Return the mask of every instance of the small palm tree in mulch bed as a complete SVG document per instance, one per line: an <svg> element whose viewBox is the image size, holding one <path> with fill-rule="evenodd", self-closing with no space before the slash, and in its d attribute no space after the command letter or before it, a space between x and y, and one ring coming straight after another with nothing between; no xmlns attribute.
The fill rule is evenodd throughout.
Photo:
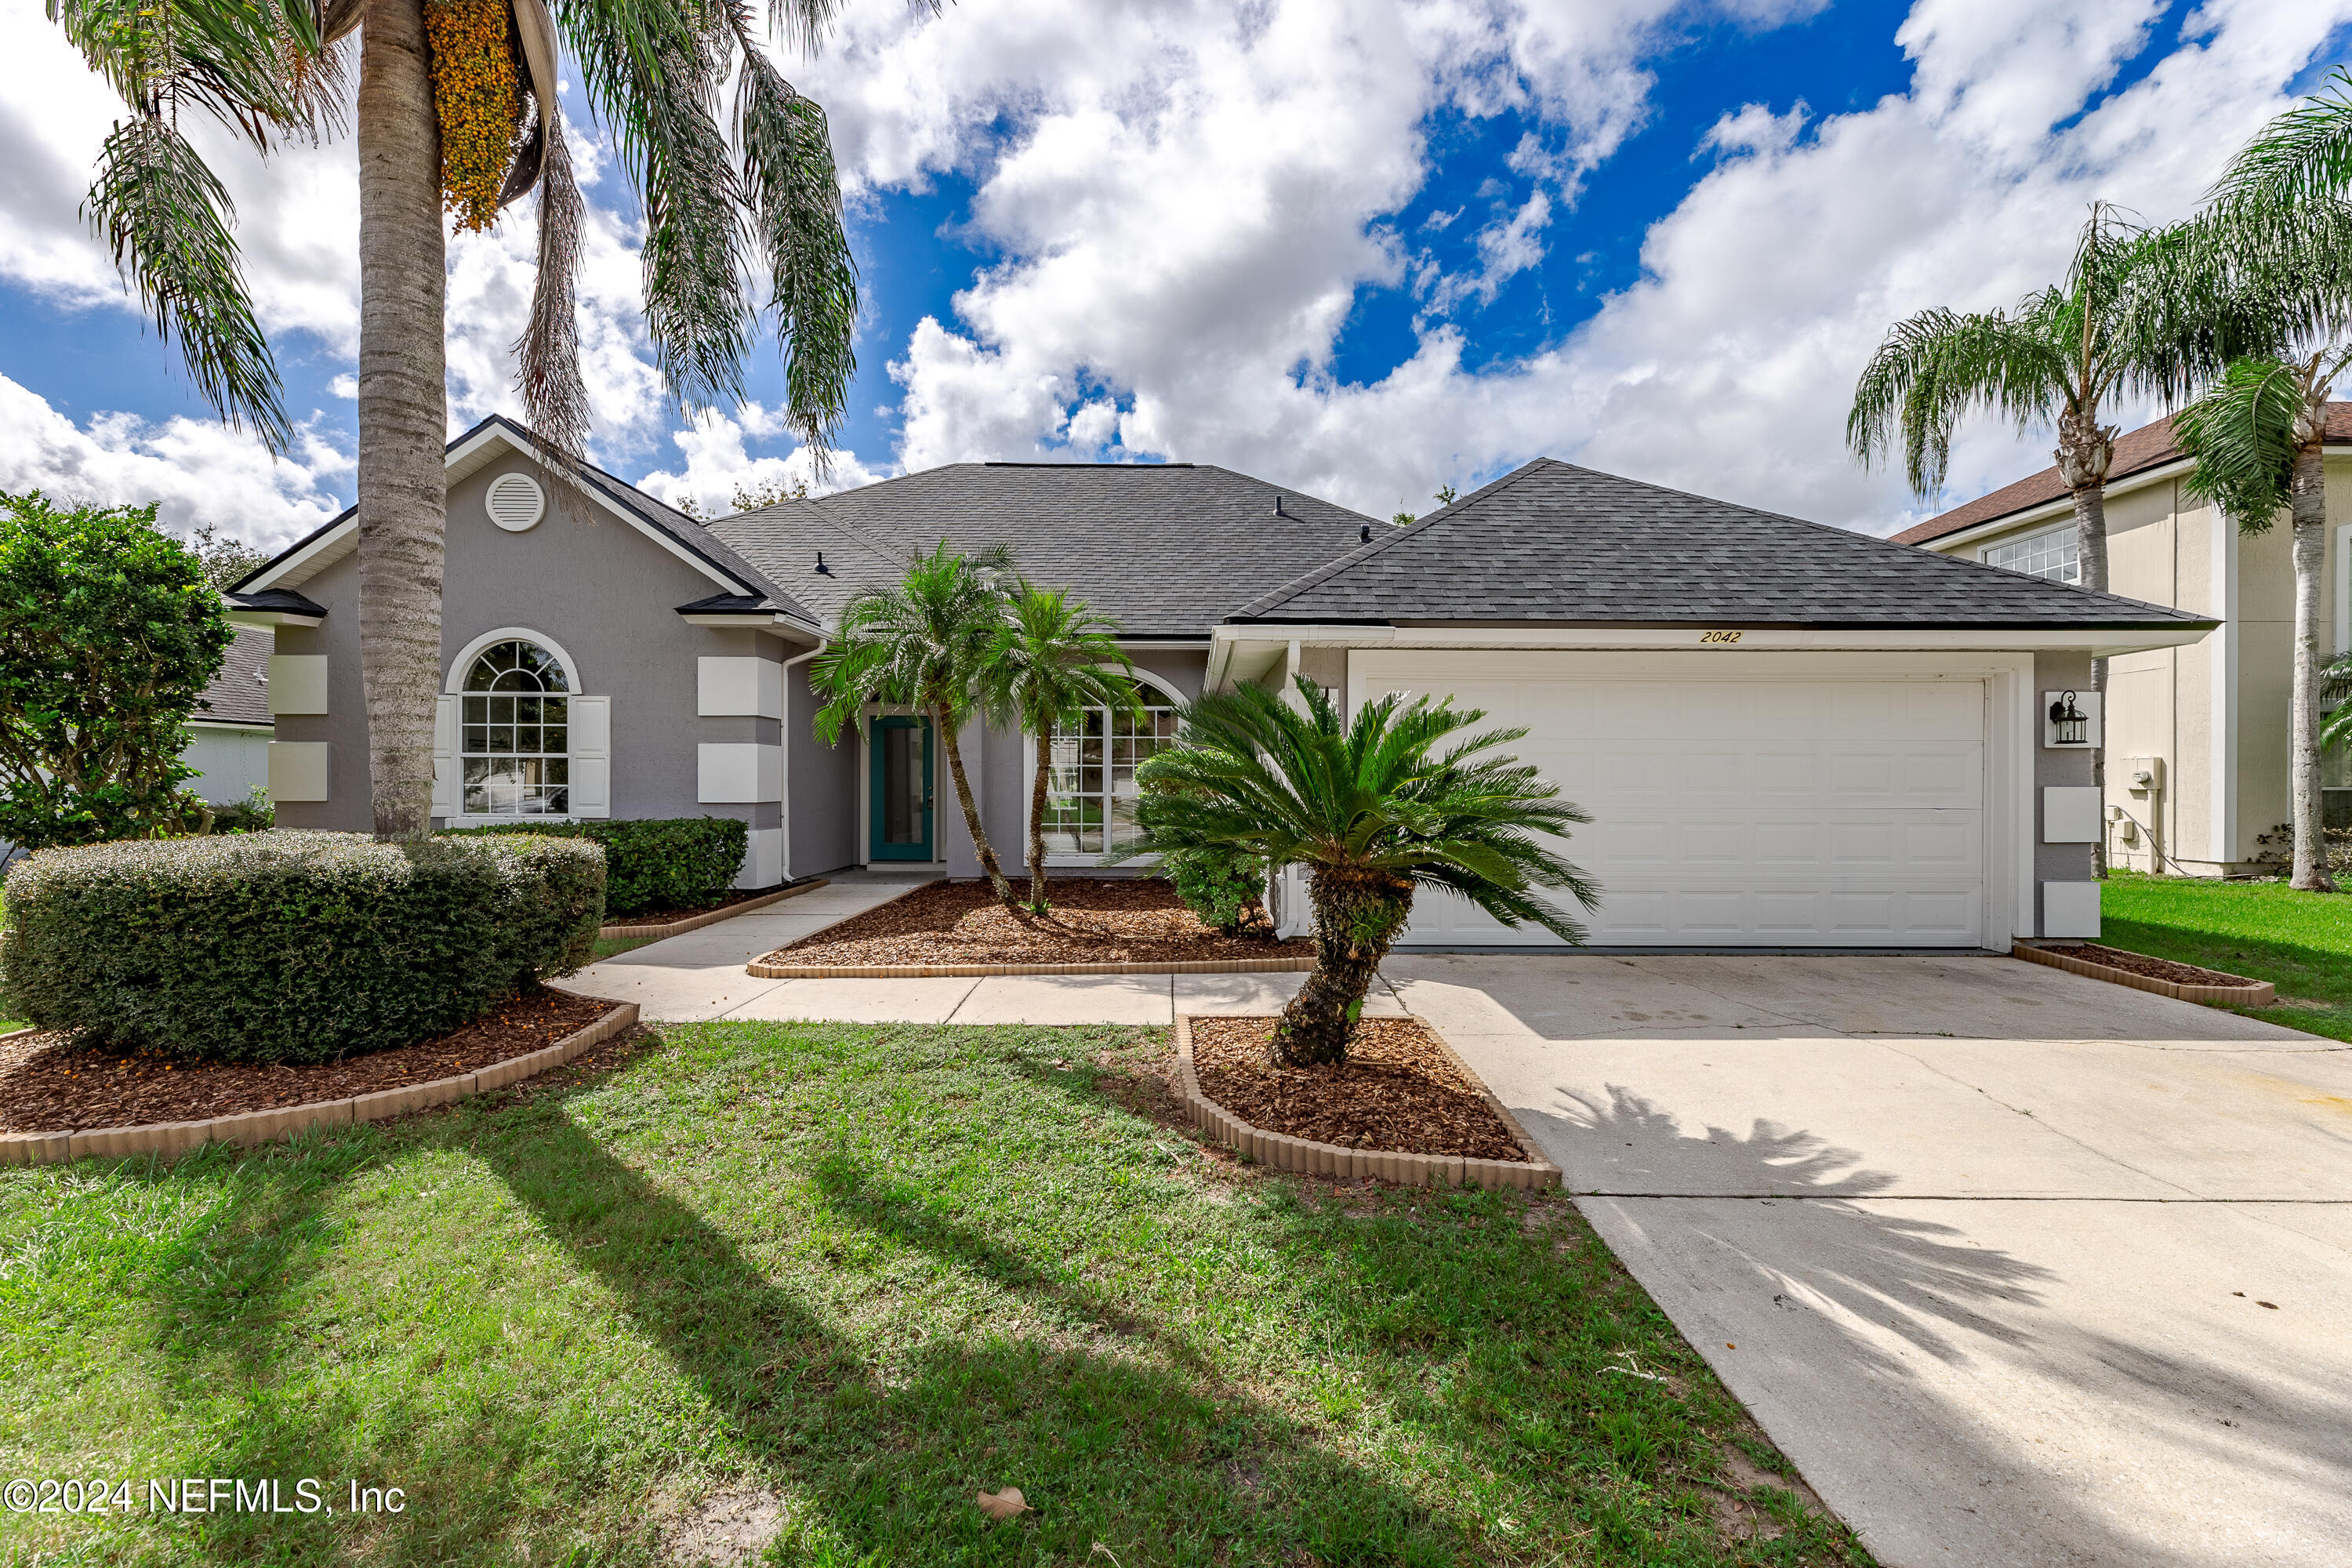
<svg viewBox="0 0 2352 1568"><path fill-rule="evenodd" d="M1423 698L1403 704L1393 695L1365 704L1349 724L1318 686L1301 677L1298 706L1255 686L1204 697L1182 710L1178 744L1144 763L1146 788L1135 810L1141 834L1113 858L1181 851L1236 851L1307 868L1316 927L1317 965L1280 1018L1269 1051L1276 1067L1343 1064L1372 978L1423 887L1457 894L1511 929L1538 924L1570 944L1584 941L1583 926L1538 891L1561 889L1589 911L1601 897L1596 884L1542 843L1591 819L1528 765L1496 749L1525 737L1524 728L1466 734L1486 714Z"/></svg>

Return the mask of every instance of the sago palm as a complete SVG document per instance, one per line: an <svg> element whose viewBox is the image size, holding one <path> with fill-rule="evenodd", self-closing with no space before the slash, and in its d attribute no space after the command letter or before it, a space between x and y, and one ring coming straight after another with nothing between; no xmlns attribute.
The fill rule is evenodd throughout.
<svg viewBox="0 0 2352 1568"><path fill-rule="evenodd" d="M1045 837L1055 729L1091 708L1134 711L1138 707L1131 658L1117 640L1118 624L1065 590L1041 588L1023 580L1005 605L1005 619L984 654L979 686L984 708L1029 731L1034 747L1034 770L1028 811L1027 841L1031 877L1030 908L1042 915L1048 910Z"/></svg>
<svg viewBox="0 0 2352 1568"><path fill-rule="evenodd" d="M825 699L814 721L817 735L831 745L849 723L865 734L869 705L884 703L907 706L928 717L937 731L978 861L999 899L1010 909L1019 905L986 834L962 759L958 731L983 707L979 685L992 644L1003 624L1011 554L1003 545L969 556L955 552L943 539L931 554L916 556L899 584L862 592L843 609L834 641L811 665L813 685Z"/></svg>
<svg viewBox="0 0 2352 1568"><path fill-rule="evenodd" d="M1315 920L1316 966L1281 1017L1270 1051L1276 1066L1343 1063L1370 984L1423 888L1458 894L1507 926L1540 925L1571 944L1584 941L1582 925L1538 891L1560 889L1589 910L1600 897L1596 885L1542 842L1591 819L1529 766L1496 750L1525 736L1519 728L1468 733L1486 715L1423 698L1403 705L1392 695L1364 705L1349 724L1313 682L1299 679L1297 707L1254 685L1204 697L1183 710L1178 744L1144 764L1150 784L1136 809L1141 834L1115 858L1191 850L1237 851L1306 868Z"/></svg>
<svg viewBox="0 0 2352 1568"><path fill-rule="evenodd" d="M276 363L243 279L227 193L181 130L184 113L208 112L258 152L354 128L359 150L361 324L357 396L361 647L369 732L373 826L380 838L420 838L429 827L446 500L445 206L457 227L486 228L503 205L538 188L538 284L519 352L519 400L560 479L582 458L589 418L574 336L573 284L583 217L557 106L558 52L567 47L646 215L643 254L646 327L669 392L688 407L740 400L743 362L761 313L751 289L763 281L784 355L791 422L820 454L837 426L851 374L856 292L824 112L792 89L760 48L742 0L48 0L51 16L130 110L107 140L84 209L164 337L177 339L194 385L223 417L279 451L292 439ZM772 19L793 41L813 46L837 0L778 0ZM359 86L347 109L343 40L357 32ZM732 81L731 142L716 107Z"/></svg>

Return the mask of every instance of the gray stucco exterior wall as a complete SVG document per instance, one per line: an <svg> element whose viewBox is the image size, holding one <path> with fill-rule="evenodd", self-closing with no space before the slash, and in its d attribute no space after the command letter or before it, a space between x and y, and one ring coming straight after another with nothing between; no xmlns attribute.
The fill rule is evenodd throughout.
<svg viewBox="0 0 2352 1568"><path fill-rule="evenodd" d="M806 661L792 668L786 686L786 718L783 725L787 771L788 871L796 879L855 865L866 857L857 840L861 746L854 729L847 728L836 744L828 746L815 736L813 721L822 702L810 687Z"/></svg>
<svg viewBox="0 0 2352 1568"><path fill-rule="evenodd" d="M483 499L490 481L509 470L539 474L535 465L510 454L450 487L443 600L443 690L454 662L478 638L508 627L531 635L566 658L574 692L611 698L612 817L635 818L711 816L736 818L755 828L780 826L780 805L701 804L698 797L698 743L708 742L781 742L782 727L775 719L698 717L698 656L747 655L779 661L796 650L780 639L745 629L689 626L674 609L719 590L713 579L604 507L564 500L550 482L548 512L535 527L512 534L489 522ZM359 558L353 552L306 581L299 591L329 611L322 626L279 628L277 651L328 655L329 714L279 716L277 740L331 742L329 799L322 803L282 803L279 819L287 826L367 830L371 825L364 696L359 654Z"/></svg>
<svg viewBox="0 0 2352 1568"><path fill-rule="evenodd" d="M2036 931L2042 929L2040 884L2046 881L2088 881L2094 877L2094 845L2078 843L2053 844L2044 841L2042 789L2055 786L2089 786L2093 782L2093 754L2087 750L2054 749L2043 745L2042 705L2045 692L2073 690L2087 694L2092 689L2092 659L2085 651L2039 651L2035 657L2029 744L2033 748L2035 785L2033 797Z"/></svg>

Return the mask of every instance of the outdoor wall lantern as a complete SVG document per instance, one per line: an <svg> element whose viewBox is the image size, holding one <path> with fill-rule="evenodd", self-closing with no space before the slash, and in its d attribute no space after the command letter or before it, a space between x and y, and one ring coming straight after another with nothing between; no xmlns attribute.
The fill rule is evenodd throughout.
<svg viewBox="0 0 2352 1568"><path fill-rule="evenodd" d="M2051 742L2058 745L2084 745L2088 740L2088 716L2077 708L2075 691L2064 691L2050 707L2048 714L2052 728Z"/></svg>

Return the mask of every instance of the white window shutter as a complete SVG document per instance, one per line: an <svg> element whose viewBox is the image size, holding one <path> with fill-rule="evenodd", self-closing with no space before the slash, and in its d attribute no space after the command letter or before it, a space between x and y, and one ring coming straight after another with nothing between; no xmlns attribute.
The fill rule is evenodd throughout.
<svg viewBox="0 0 2352 1568"><path fill-rule="evenodd" d="M576 696L570 699L570 815L584 817L607 817L611 816L610 760L610 698L606 696Z"/></svg>
<svg viewBox="0 0 2352 1568"><path fill-rule="evenodd" d="M437 697L434 738L434 786L432 814L447 819L458 815L458 698L453 694Z"/></svg>

